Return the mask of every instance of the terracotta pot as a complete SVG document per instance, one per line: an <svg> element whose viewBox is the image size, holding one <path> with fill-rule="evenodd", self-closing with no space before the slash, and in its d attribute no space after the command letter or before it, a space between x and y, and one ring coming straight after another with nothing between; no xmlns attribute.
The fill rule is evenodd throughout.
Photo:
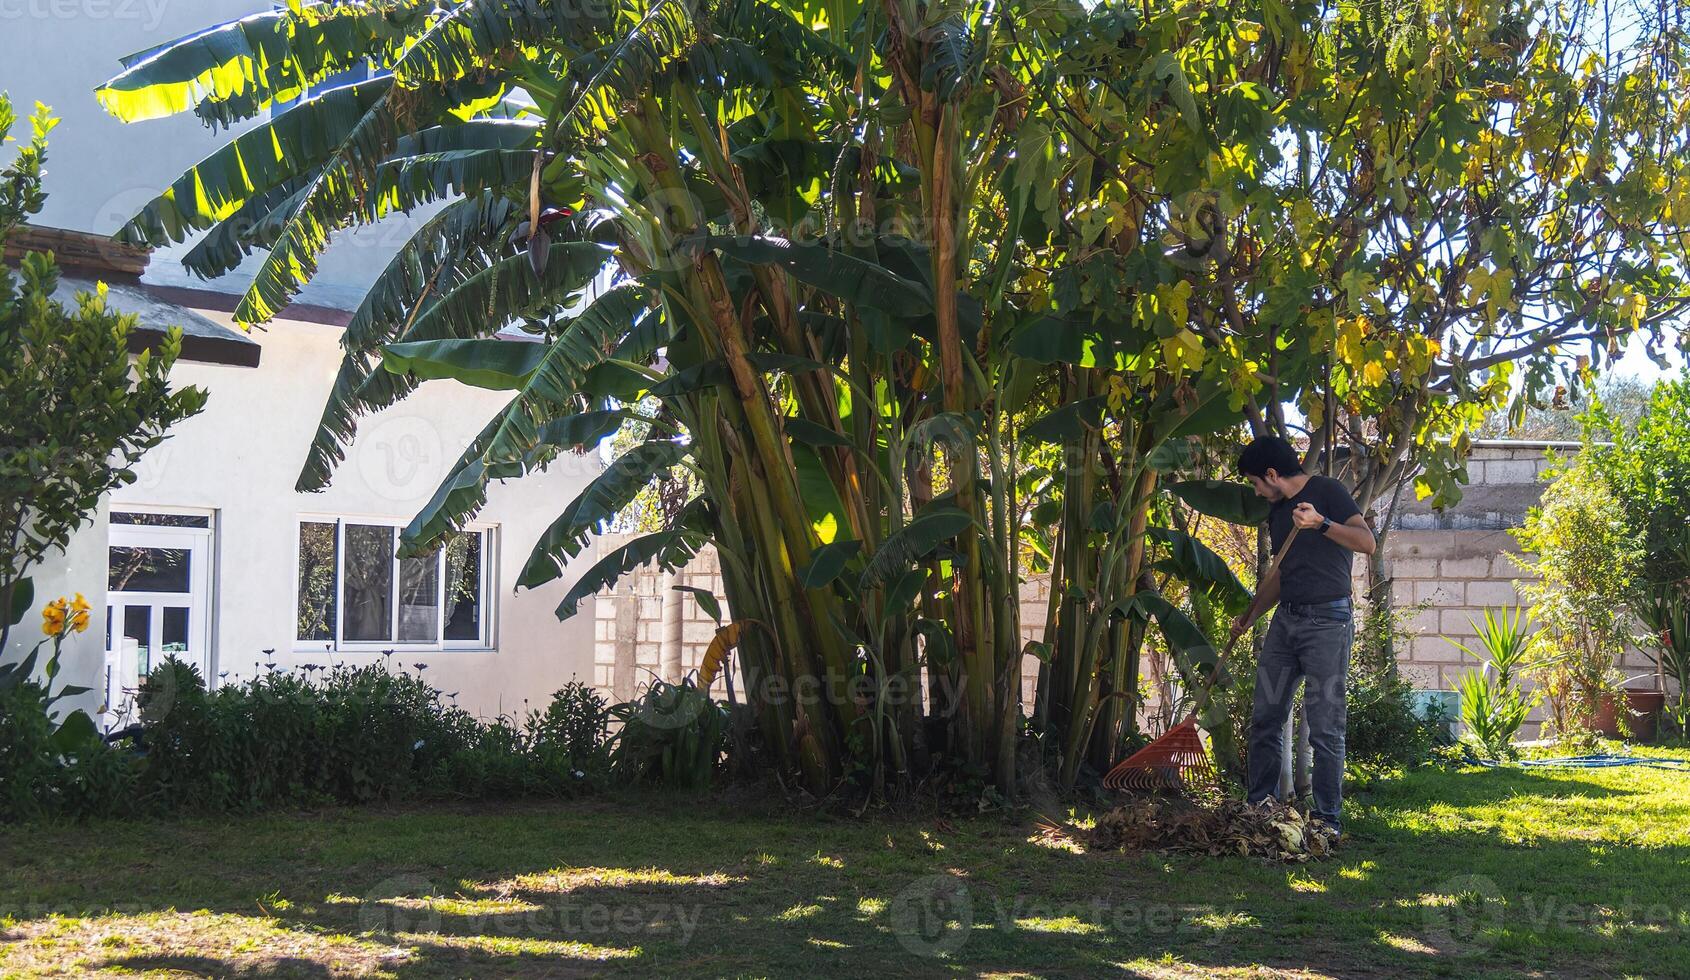
<svg viewBox="0 0 1690 980"><path fill-rule="evenodd" d="M1625 699L1629 715L1628 722L1632 732L1632 740L1647 744L1655 739L1657 723L1665 701L1665 693L1658 691L1637 691L1627 690ZM1604 699L1596 714L1595 725L1598 732L1609 737L1618 737L1617 713L1618 699L1611 697Z"/></svg>

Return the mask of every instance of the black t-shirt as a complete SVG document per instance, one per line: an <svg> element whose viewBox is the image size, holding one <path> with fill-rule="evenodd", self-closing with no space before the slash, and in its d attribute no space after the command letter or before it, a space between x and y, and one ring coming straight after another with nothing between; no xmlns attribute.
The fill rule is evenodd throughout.
<svg viewBox="0 0 1690 980"><path fill-rule="evenodd" d="M1319 603L1350 597L1353 553L1316 529L1308 529L1299 534L1280 565L1280 603L1300 604ZM1300 493L1274 504L1270 512L1269 525L1271 544L1276 555L1293 525L1292 512L1298 504L1309 503L1335 525L1343 524L1361 512L1343 484L1324 475L1311 475Z"/></svg>

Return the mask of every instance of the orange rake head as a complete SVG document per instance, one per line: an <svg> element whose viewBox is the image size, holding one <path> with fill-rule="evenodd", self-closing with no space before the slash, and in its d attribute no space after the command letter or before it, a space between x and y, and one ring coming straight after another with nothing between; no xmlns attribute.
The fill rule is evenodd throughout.
<svg viewBox="0 0 1690 980"><path fill-rule="evenodd" d="M1201 739L1194 715L1180 723L1113 768L1104 778L1103 785L1110 790L1138 790L1177 789L1199 783L1212 784L1217 781L1217 775Z"/></svg>

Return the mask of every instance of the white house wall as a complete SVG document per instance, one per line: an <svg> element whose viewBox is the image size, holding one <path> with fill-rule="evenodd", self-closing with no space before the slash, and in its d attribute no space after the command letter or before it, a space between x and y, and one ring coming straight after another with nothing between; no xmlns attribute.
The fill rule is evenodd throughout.
<svg viewBox="0 0 1690 980"><path fill-rule="evenodd" d="M63 647L60 677L52 685L55 692L67 685L86 686L98 691L103 683L105 611L107 572L107 506L103 500L86 525L78 531L62 554L56 551L28 573L34 585L35 601L21 623L12 629L0 662L13 663L27 656L30 650L43 641L41 610L46 603L61 596L72 597L80 591L91 606L89 628L85 633L68 638ZM67 699L54 708L61 714L79 708L92 712L100 707L100 696L95 692L80 697ZM40 682L48 650L43 646L34 678Z"/></svg>
<svg viewBox="0 0 1690 980"><path fill-rule="evenodd" d="M381 414L361 420L356 441L326 492L302 495L293 489L340 359L340 327L278 320L256 336L264 349L258 369L178 362L172 381L200 386L211 392L206 412L177 426L171 438L142 460L136 483L112 494L112 507L188 507L215 511L217 567L213 592L212 673L247 679L264 661L290 667L306 664L365 663L382 658L380 653L336 651L326 644L295 648L297 525L302 515L407 522L431 496L450 465L510 395L446 382L432 382ZM490 487L489 504L479 517L496 528L497 573L485 601L496 604L494 651L398 652L393 666L426 663L426 678L472 712L486 716L523 711L525 698L541 708L551 692L573 677L591 680L593 614L590 602L572 622L558 623L553 611L575 576L534 591L514 592L512 585L539 534L602 466L597 454L566 455L544 473ZM231 323L227 314L199 311L218 322ZM106 533L104 523L79 538L100 537Z"/></svg>

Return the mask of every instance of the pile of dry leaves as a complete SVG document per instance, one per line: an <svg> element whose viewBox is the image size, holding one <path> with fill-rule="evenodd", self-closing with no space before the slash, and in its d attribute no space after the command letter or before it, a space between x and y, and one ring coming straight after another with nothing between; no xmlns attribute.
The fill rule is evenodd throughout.
<svg viewBox="0 0 1690 980"><path fill-rule="evenodd" d="M1206 806L1181 797L1143 797L1099 816L1092 837L1093 846L1104 849L1168 850L1211 855L1257 856L1281 861L1300 862L1326 858L1332 851L1331 839L1314 831L1312 819L1290 804L1248 805L1233 799Z"/></svg>

